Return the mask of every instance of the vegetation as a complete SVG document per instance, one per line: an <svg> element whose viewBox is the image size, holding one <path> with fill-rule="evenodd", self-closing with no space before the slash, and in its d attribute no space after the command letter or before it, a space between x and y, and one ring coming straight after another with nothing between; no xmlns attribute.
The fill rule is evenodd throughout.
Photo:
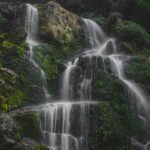
<svg viewBox="0 0 150 150"><path fill-rule="evenodd" d="M71 29L68 23L66 28L64 25L69 20L57 15L57 11L53 12L55 17L48 23L48 19L52 12L46 12L46 8L50 8L45 4L48 0L20 0L15 0L10 3L10 0L6 0L4 5L0 4L0 141L2 146L7 146L6 150L10 150L11 144L6 141L5 134L6 133L17 143L22 143L23 138L29 138L40 144L41 140L40 121L38 116L35 112L17 113L13 118L16 122L16 127L12 129L11 133L7 133L9 130L1 131L1 125L3 121L1 117L2 112L8 115L16 109L26 106L42 103L44 98L44 92L41 87L42 81L39 69L35 67L28 57L28 46L25 41L26 35L24 29L25 5L21 2L27 2L36 3L39 13L39 33L38 33L40 44L34 47L34 59L43 70L45 74L49 93L58 99L59 95L59 88L62 74L65 68L65 63L76 55L81 53L86 44L82 29L80 27ZM118 45L119 52L132 55L131 59L125 65L125 74L129 79L135 81L149 96L150 92L150 28L149 30L150 23L148 19L150 15L150 0L63 0L55 0L69 10L79 15L76 19L76 25L82 25L82 21L79 16L92 19L100 25L109 36L115 37ZM93 116L97 116L97 120L96 133L94 133L95 128L90 130L93 131L92 136L88 140L90 150L94 150L100 147L103 150L132 150L131 139L133 136L145 139L145 135L143 133L143 122L138 118L128 102L125 98L123 83L117 78L110 73L110 69L108 64L106 64L108 70L106 71L100 66L93 75L92 80L92 99L101 102ZM36 144L34 150L48 150L48 148L42 145ZM57 26L57 30L51 31L46 24L54 22L53 28ZM83 63L81 58L80 66L85 67ZM64 14L64 8L62 12L62 17ZM69 37L73 37L69 41ZM102 61L98 63L102 65ZM60 24L57 23L61 20Z"/></svg>
<svg viewBox="0 0 150 150"><path fill-rule="evenodd" d="M117 25L115 27L115 33L118 37L121 40L127 42L131 42L133 46L134 44L135 46L134 48L140 49L144 47L147 48L145 47L150 47L150 35L139 25L131 21L118 21Z"/></svg>
<svg viewBox="0 0 150 150"><path fill-rule="evenodd" d="M50 149L45 146L41 145L36 145L34 149L35 150L48 150Z"/></svg>
<svg viewBox="0 0 150 150"><path fill-rule="evenodd" d="M40 122L39 118L37 114L33 112L25 112L27 113L19 114L14 118L18 121L16 122L19 122L20 128L20 132L18 132L15 134L15 138L18 140L19 140L22 134L23 137L27 137L35 140L40 141L41 137Z"/></svg>
<svg viewBox="0 0 150 150"><path fill-rule="evenodd" d="M138 56L134 58L133 58L131 62L130 61L129 65L126 66L126 72L127 76L131 79L134 79L135 82L139 84L146 93L150 93L150 88L149 84L150 80L149 81L150 71L150 66L149 57L147 56Z"/></svg>

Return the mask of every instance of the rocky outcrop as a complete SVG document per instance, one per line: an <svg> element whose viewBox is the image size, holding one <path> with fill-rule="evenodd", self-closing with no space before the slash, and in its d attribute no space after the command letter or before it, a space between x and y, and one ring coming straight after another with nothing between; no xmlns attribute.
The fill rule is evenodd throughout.
<svg viewBox="0 0 150 150"><path fill-rule="evenodd" d="M44 36L45 35L49 37L52 37L59 41L64 41L69 42L74 40L74 34L76 30L79 30L80 26L78 22L79 21L79 17L65 9L59 4L53 1L51 1L45 5L44 6L44 13L45 17L43 18L42 19L41 32Z"/></svg>
<svg viewBox="0 0 150 150"><path fill-rule="evenodd" d="M39 122L37 114L33 112L26 112L22 113L14 112L9 113L11 114L4 113L0 113L0 150L41 150L49 150L48 148L42 145L40 145L36 142L39 142L40 139L38 138L42 137L40 131Z"/></svg>
<svg viewBox="0 0 150 150"><path fill-rule="evenodd" d="M1 27L0 32L2 29L3 33L4 31L10 34L8 35L11 36L13 41L13 42L17 43L21 41L21 40L25 38L24 26L25 10L25 4L18 2L19 3L15 2L8 2L4 1L6 2L0 2L0 15L2 18L1 22L0 23L0 29Z"/></svg>

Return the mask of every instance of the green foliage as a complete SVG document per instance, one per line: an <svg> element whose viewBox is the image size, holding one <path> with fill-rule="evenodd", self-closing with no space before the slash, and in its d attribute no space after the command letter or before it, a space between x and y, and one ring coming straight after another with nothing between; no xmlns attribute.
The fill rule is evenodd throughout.
<svg viewBox="0 0 150 150"><path fill-rule="evenodd" d="M62 60L61 56L62 58L63 54L60 53L60 59L58 61L57 58L59 58L59 53L57 57L57 55L56 48L54 51L54 48L49 45L43 45L45 44L41 45L40 45L35 48L36 59L37 61L43 69L44 71L47 75L48 76L53 79L57 78L56 77L57 71L57 66L56 68L57 63L61 62Z"/></svg>
<svg viewBox="0 0 150 150"><path fill-rule="evenodd" d="M15 89L15 91L11 93L8 97L6 102L8 105L9 109L15 108L19 107L23 105L25 99L25 95L21 90Z"/></svg>
<svg viewBox="0 0 150 150"><path fill-rule="evenodd" d="M134 135L136 135L140 133L141 129L143 129L143 125L133 112L128 108L130 108L126 102L121 102L119 106L119 107L115 105L118 105L118 101L110 101L112 102L107 102L103 103L99 106L98 117L99 126L98 127L99 147L102 147L104 150L109 148L110 147L111 147L116 150L121 150L119 149L128 150L126 149L130 150L132 146L131 145L130 137Z"/></svg>
<svg viewBox="0 0 150 150"><path fill-rule="evenodd" d="M100 127L99 131L102 136L102 141L101 141L102 143L105 142L116 139L116 138L118 139L124 136L125 132L124 134L124 129L122 127L119 114L118 114L112 110L112 108L108 105L110 104L102 104L102 106L100 108L100 114L102 115L98 116L101 118L99 118L101 123L101 127Z"/></svg>
<svg viewBox="0 0 150 150"><path fill-rule="evenodd" d="M35 150L51 150L47 147L42 145L36 145L34 149Z"/></svg>
<svg viewBox="0 0 150 150"><path fill-rule="evenodd" d="M126 18L134 21L140 24L145 28L146 28L147 31L150 31L149 29L150 23L147 19L149 17L150 13L150 1L148 0L133 0L131 1L126 1L126 4L124 8L123 12Z"/></svg>
<svg viewBox="0 0 150 150"><path fill-rule="evenodd" d="M50 93L56 95L58 94L60 74L62 73L64 69L63 65L65 57L64 51L63 53L61 49L60 49L51 45L46 44L42 44L34 48L35 54L35 59L36 61L41 67L44 71L46 75L46 80L47 78ZM52 85L54 86L51 86Z"/></svg>
<svg viewBox="0 0 150 150"><path fill-rule="evenodd" d="M142 57L145 56L145 58L149 56L150 56L150 49L145 49L147 48L144 49L138 53L137 54L139 57L141 54Z"/></svg>
<svg viewBox="0 0 150 150"><path fill-rule="evenodd" d="M43 5L39 4L38 3L36 7L38 10L39 16L43 16L44 14L44 9Z"/></svg>
<svg viewBox="0 0 150 150"><path fill-rule="evenodd" d="M12 49L14 45L13 44L13 43L7 41L3 41L2 46L7 49Z"/></svg>
<svg viewBox="0 0 150 150"><path fill-rule="evenodd" d="M1 107L1 109L7 112L8 110L9 112L9 107L7 103L4 103L2 100L1 104L2 102Z"/></svg>
<svg viewBox="0 0 150 150"><path fill-rule="evenodd" d="M105 29L106 25L107 19L101 15L98 16L98 15L90 17L93 19L91 20L93 20L97 23L104 29ZM88 14L88 16L89 16L89 15Z"/></svg>
<svg viewBox="0 0 150 150"><path fill-rule="evenodd" d="M15 117L16 119L16 120L20 126L20 131L21 129L22 136L26 137L39 141L41 138L40 122L39 118L37 114L33 112L25 112L27 113L19 114ZM16 135L19 136L21 135Z"/></svg>
<svg viewBox="0 0 150 150"><path fill-rule="evenodd" d="M14 136L15 140L17 141L21 141L22 137L22 136L21 132L17 131Z"/></svg>
<svg viewBox="0 0 150 150"><path fill-rule="evenodd" d="M15 70L15 68L12 68L12 64L13 65L15 66L18 62L18 65L19 65L18 61L24 57L26 45L21 43L20 45L17 45L13 43L6 40L1 43L0 44L0 56L2 61L1 62L4 67L9 68L13 70Z"/></svg>
<svg viewBox="0 0 150 150"><path fill-rule="evenodd" d="M0 108L6 111L10 110L9 109L8 100L9 95L13 92L14 92L14 85L16 81L16 77L15 73L11 70L10 70L7 68L0 68Z"/></svg>
<svg viewBox="0 0 150 150"><path fill-rule="evenodd" d="M150 12L150 2L147 0L134 0L130 1L126 0L93 0L83 0L82 2L79 0L65 1L64 5L68 5L70 9L79 13L81 11L88 11L87 18L92 18L105 29L107 24L112 24L115 26L109 26L110 31L114 30L115 33L121 42L120 47L132 54L137 54L142 58L136 58L127 66L126 71L127 76L131 79L133 79L143 87L146 92L150 93L149 79L150 75L149 54L150 36L147 32L149 29L149 24L148 19ZM25 51L28 47L25 43L25 34L22 30L22 27L17 25L20 20L18 17L14 22L14 19L9 19L12 14L7 13L6 17L0 14L0 68L8 68L12 70L17 74L16 78L1 71L0 72L0 108L6 111L20 107L33 102L32 98L39 93L37 89L40 89L41 82L40 77L40 73L29 60L25 58ZM94 100L104 101L103 102L96 113L98 116L98 122L96 139L92 140L92 144L97 144L95 140L98 140L98 146L103 150L109 149L122 150L131 150L131 145L130 138L134 135L138 135L142 128L142 124L130 108L127 102L125 101L122 82L112 75L102 70L92 77L92 96ZM35 54L35 59L44 71L46 73L46 77L51 94L58 95L58 89L60 77L64 69L64 63L71 57L72 57L75 50L82 48L84 37L81 32L74 31L75 39L72 43L67 43L64 35L61 36L59 41L50 37L40 37L43 41L49 43L40 45L34 48ZM19 114L16 118L20 125L20 130L15 132L14 139L19 142L23 136L39 141L41 137L38 114L30 112L31 113ZM48 150L48 148L37 144L33 150ZM40 16L43 16L43 7L38 6ZM125 15L126 18L134 21L125 21L120 19ZM107 23L106 18L111 13ZM35 102L37 103L37 97L35 97ZM143 27L142 26L146 27L146 31Z"/></svg>
<svg viewBox="0 0 150 150"><path fill-rule="evenodd" d="M1 100L1 108L6 111L22 106L24 104L23 100L24 101L26 97L26 94L23 92L25 91L20 90L17 84L18 84L19 79L15 71L16 71L17 66L21 64L20 63L19 61L24 57L24 50L26 46L26 45L22 43L19 45L17 45L9 41L5 40L4 41L0 43L0 55L2 62L1 60L0 76L1 83L0 86L0 94L3 98L3 100ZM5 67L7 68L3 68L3 66ZM20 73L19 71L18 73Z"/></svg>
<svg viewBox="0 0 150 150"><path fill-rule="evenodd" d="M6 34L2 32L0 32L0 33L0 43L4 41L6 37L5 38Z"/></svg>
<svg viewBox="0 0 150 150"><path fill-rule="evenodd" d="M143 90L147 92L149 95L150 91L150 84L149 86L150 80L150 66L149 57L145 56L143 56L139 55L141 56L134 57L126 67L125 71L127 76L129 76L127 77L133 80L141 86Z"/></svg>
<svg viewBox="0 0 150 150"><path fill-rule="evenodd" d="M108 70L108 73L105 69L105 72L100 69L96 71L98 72L93 76L92 83L92 97L94 100L101 101L101 103L96 111L96 114L98 118L97 133L95 136L89 138L89 141L91 150L93 150L97 147L101 147L102 150L111 149L120 150L131 150L132 148L131 141L131 137L141 135L143 130L144 126L143 122L138 118L131 108L128 101L125 99L124 90L124 86L122 82L120 80L109 73L109 66L106 62L105 66Z"/></svg>
<svg viewBox="0 0 150 150"><path fill-rule="evenodd" d="M110 13L118 10L122 10L124 6L126 1L124 0L110 0L112 1L108 0L100 0L102 1L96 0L73 0L69 1L71 0L67 0L64 2L65 1L56 0L62 3L64 4L62 5L64 5L69 9L70 7L73 12L75 11L80 14L83 12L90 12L101 13L106 16Z"/></svg>
<svg viewBox="0 0 150 150"><path fill-rule="evenodd" d="M119 39L123 40L124 41L132 43L132 45L135 45L133 46L139 49L145 47L150 47L150 35L139 25L131 21L127 21L123 22L124 21L119 21L115 27L115 32Z"/></svg>
<svg viewBox="0 0 150 150"><path fill-rule="evenodd" d="M97 100L97 99L105 101L105 100L108 101L118 99L123 99L124 94L123 89L123 85L121 81L117 78L113 76L108 73L102 72L104 71L102 71L98 73L93 77L92 84L92 95L93 99Z"/></svg>

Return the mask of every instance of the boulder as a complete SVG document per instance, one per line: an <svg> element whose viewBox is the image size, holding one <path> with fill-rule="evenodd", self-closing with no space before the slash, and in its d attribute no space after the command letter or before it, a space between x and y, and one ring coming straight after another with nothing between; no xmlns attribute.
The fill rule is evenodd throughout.
<svg viewBox="0 0 150 150"><path fill-rule="evenodd" d="M44 7L44 15L45 15L44 19L42 18L41 32L43 36L44 35L50 37L52 37L58 41L62 41L69 42L73 41L75 37L74 38L74 33L75 31L80 29L79 21L79 17L67 10L62 7L61 6L61 5L53 1L51 1L42 7Z"/></svg>
<svg viewBox="0 0 150 150"><path fill-rule="evenodd" d="M40 125L40 121L38 115L34 112L26 112L24 113L18 113L15 115L15 119L18 123L20 127L21 132L23 137L25 137L38 141L40 141L42 136L41 134Z"/></svg>

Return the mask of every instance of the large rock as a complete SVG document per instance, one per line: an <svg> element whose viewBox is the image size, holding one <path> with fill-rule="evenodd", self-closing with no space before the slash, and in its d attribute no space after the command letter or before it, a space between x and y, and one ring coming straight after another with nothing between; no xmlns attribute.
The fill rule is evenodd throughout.
<svg viewBox="0 0 150 150"><path fill-rule="evenodd" d="M8 114L9 113L4 113L0 112L0 150L41 150L48 150L48 148L43 145L39 145L39 138L43 138L42 137L40 130L40 125L38 117L36 113L32 112L26 112L22 113L16 112L15 111Z"/></svg>
<svg viewBox="0 0 150 150"><path fill-rule="evenodd" d="M42 18L42 23L41 30L42 34L48 36L48 37L52 37L58 40L59 41L64 41L69 42L73 41L75 37L74 36L75 31L80 29L79 22L78 24L79 18L79 17L65 9L59 4L53 1L51 1L45 5L44 6L44 14L45 16L43 20Z"/></svg>

